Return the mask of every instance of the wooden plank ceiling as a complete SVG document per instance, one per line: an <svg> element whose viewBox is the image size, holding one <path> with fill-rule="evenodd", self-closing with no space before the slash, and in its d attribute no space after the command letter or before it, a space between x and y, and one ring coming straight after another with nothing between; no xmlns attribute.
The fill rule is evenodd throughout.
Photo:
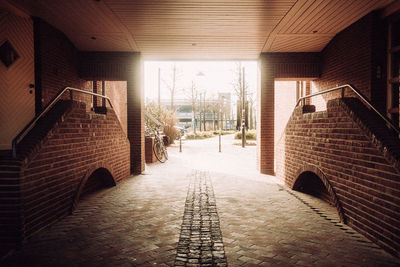
<svg viewBox="0 0 400 267"><path fill-rule="evenodd" d="M68 36L78 49L88 51L140 51L145 59L257 59L261 52L320 52L336 34L373 10L385 7L394 0L246 0L67 0L6 0L31 15L40 17L61 30Z"/></svg>

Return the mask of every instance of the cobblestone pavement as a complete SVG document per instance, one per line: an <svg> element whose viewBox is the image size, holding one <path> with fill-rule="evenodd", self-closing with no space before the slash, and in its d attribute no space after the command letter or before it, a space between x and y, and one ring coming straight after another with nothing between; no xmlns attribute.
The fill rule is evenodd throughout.
<svg viewBox="0 0 400 267"><path fill-rule="evenodd" d="M209 176L205 171L194 171L190 181L183 219L175 264L177 266L227 266L220 228L219 220L213 191Z"/></svg>
<svg viewBox="0 0 400 267"><path fill-rule="evenodd" d="M75 213L65 218L31 238L24 247L7 258L0 266L168 266L179 265L180 248L184 247L198 250L202 235L202 226L207 226L204 230L204 242L200 248L200 256L208 254L214 250L209 245L208 238L224 251L227 266L400 266L400 260L393 257L339 221L335 210L328 205L310 196L289 190L273 177L259 174L255 169L255 147L232 146L233 138L224 136L222 152L218 153L218 139L185 142L181 154L176 146L169 148L169 160L164 164L152 164L143 175L131 177L115 187L94 194L81 201ZM196 228L200 219L200 241ZM186 266L201 266L194 261ZM190 224L190 241L184 236L188 234ZM211 227L219 218L219 226ZM206 209L213 212L207 216ZM207 221L211 225L209 233ZM217 233L214 241L213 232Z"/></svg>

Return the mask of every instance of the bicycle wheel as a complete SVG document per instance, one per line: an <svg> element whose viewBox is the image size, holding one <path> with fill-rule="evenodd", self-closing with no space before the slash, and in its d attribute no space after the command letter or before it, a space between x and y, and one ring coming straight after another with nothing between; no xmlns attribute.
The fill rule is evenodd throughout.
<svg viewBox="0 0 400 267"><path fill-rule="evenodd" d="M155 142L153 146L153 150L156 157L161 163L164 163L166 161L167 157L165 155L165 149L163 145L159 142Z"/></svg>

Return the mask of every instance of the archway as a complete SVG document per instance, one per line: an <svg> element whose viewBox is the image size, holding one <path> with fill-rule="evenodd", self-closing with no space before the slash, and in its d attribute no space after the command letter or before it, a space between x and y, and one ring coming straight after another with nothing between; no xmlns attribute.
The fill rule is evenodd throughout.
<svg viewBox="0 0 400 267"><path fill-rule="evenodd" d="M88 171L86 176L82 179L80 183L76 194L74 200L72 207L72 211L76 209L77 206L80 199L84 198L92 193L93 193L102 189L112 187L116 185L116 183L112 174L109 170L103 167L99 167L94 169L94 171Z"/></svg>
<svg viewBox="0 0 400 267"><path fill-rule="evenodd" d="M334 190L332 186L329 181L324 174L318 167L306 165L302 169L298 171L297 177L293 184L292 189L296 191L302 192L316 197L328 203L336 208L339 217L341 222L345 223L345 217L342 208Z"/></svg>

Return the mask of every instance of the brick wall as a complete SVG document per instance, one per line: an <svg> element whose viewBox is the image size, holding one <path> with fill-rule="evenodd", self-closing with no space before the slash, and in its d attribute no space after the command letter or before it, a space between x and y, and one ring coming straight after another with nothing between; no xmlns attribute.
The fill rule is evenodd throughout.
<svg viewBox="0 0 400 267"><path fill-rule="evenodd" d="M386 102L386 38L387 34L384 21L380 20L378 13L372 12L336 35L321 53L321 77L313 82L318 90L323 90L345 84L352 84L376 105L379 109L384 110ZM324 95L325 101L338 97L340 92ZM346 96L354 96L347 91ZM377 69L380 69L380 75L377 76Z"/></svg>
<svg viewBox="0 0 400 267"><path fill-rule="evenodd" d="M297 178L305 171L310 171L317 174L320 178L325 177L327 181L325 184L332 187L331 193L335 194L339 205L343 210L344 218L350 226L365 235L393 253L398 254L400 250L400 197L400 191L399 187L400 171L387 157L384 146L376 145L376 136L367 132L360 127L359 121L352 112L346 109L341 98L329 101L327 111L304 114L302 107L296 108L288 122L283 140L278 146L277 169L277 177L284 180L289 187L293 187Z"/></svg>
<svg viewBox="0 0 400 267"><path fill-rule="evenodd" d="M320 76L320 59L318 53L262 53L260 57L260 71L261 75L260 84L260 89L258 93L257 113L257 165L261 173L274 175L274 116L275 118L274 109L275 87L274 83L275 79L296 78L314 78Z"/></svg>
<svg viewBox="0 0 400 267"><path fill-rule="evenodd" d="M127 82L125 81L106 81L105 84L105 89L106 95L110 98L112 103L114 107L115 112L117 115L120 121L122 127L126 135L127 133Z"/></svg>
<svg viewBox="0 0 400 267"><path fill-rule="evenodd" d="M127 89L126 93L127 103L127 134L131 144L131 173L139 173L143 171L145 167L145 151L144 128L144 118L143 83L142 79L143 75L142 71L143 69L140 53L116 52L80 52L81 61L80 66L80 76L89 80L122 81L127 81Z"/></svg>
<svg viewBox="0 0 400 267"><path fill-rule="evenodd" d="M41 99L39 104L37 101L36 105L42 105L36 109L41 110L61 89L68 86L86 90L92 91L92 82L79 77L79 58L78 51L66 36L61 32L44 21L39 19L34 19L35 53L35 78L37 98ZM87 108L90 109L92 100L90 96L75 93L74 98L87 103ZM66 99L69 95L66 94L64 98Z"/></svg>
<svg viewBox="0 0 400 267"><path fill-rule="evenodd" d="M93 172L100 168L108 169L116 183L130 175L129 142L113 110L108 110L106 115L98 114L86 111L85 103L80 102L73 102L70 109L61 117L58 123L48 134L38 148L34 150L33 154L28 156L29 161L24 163L20 177L22 198L23 234L25 238L60 218L69 214L79 198L78 192L82 191L82 186Z"/></svg>
<svg viewBox="0 0 400 267"><path fill-rule="evenodd" d="M115 112L121 124L126 135L127 133L127 81L93 81L93 92L99 94L103 94L103 83L105 88L105 95L110 98L112 104ZM99 107L103 107L103 100L105 103L106 107L110 107L108 101L99 97L93 97L93 106Z"/></svg>
<svg viewBox="0 0 400 267"><path fill-rule="evenodd" d="M91 91L93 90L93 81L107 81L108 93L113 100L116 112L131 143L131 168L133 173L139 173L143 171L145 166L144 145L144 129L142 92L143 88L141 79L142 78L140 53L116 52L79 52L64 34L40 19L34 19L35 37L35 69L37 97L41 100L38 105L45 106L55 95L62 88L69 86ZM88 110L92 109L92 96L75 93L74 99L85 103ZM101 83L97 82L98 90L101 90ZM65 94L64 99L69 97ZM133 125L129 129L128 125ZM98 99L98 103L102 101Z"/></svg>
<svg viewBox="0 0 400 267"><path fill-rule="evenodd" d="M154 137L145 137L145 153L146 163L152 163L157 161L157 159L153 151L154 139Z"/></svg>

